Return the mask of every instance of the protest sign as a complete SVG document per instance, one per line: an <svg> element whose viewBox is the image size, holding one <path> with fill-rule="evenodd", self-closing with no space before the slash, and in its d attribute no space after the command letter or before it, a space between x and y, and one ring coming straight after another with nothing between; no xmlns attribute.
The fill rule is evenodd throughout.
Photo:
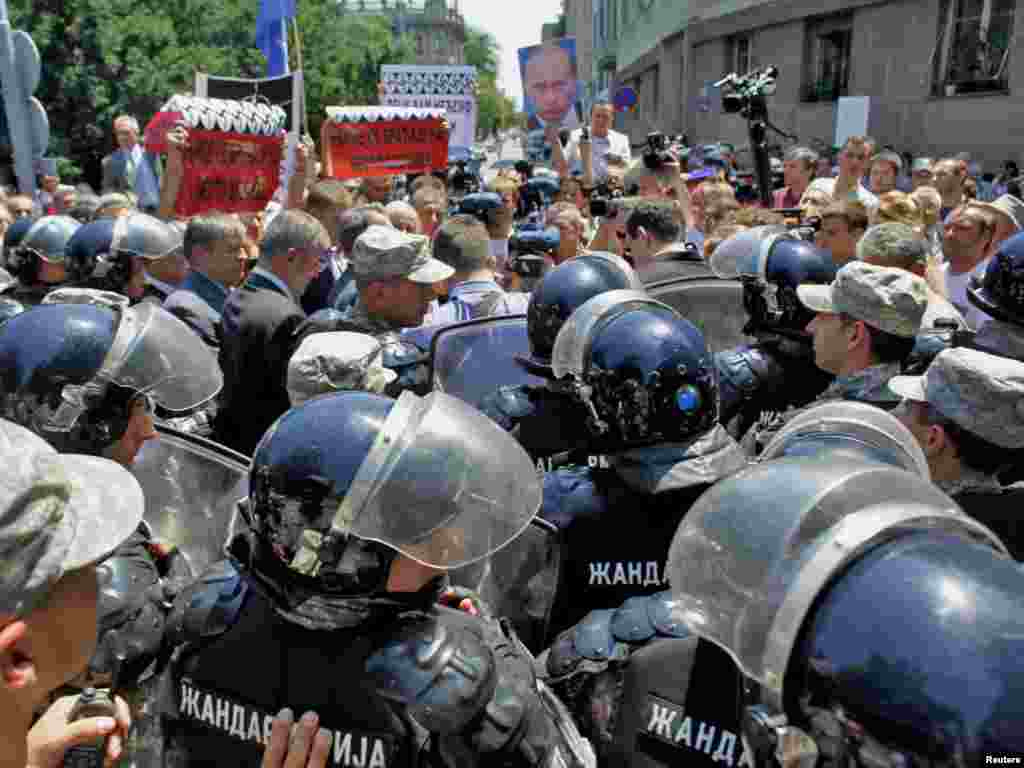
<svg viewBox="0 0 1024 768"><path fill-rule="evenodd" d="M476 68L471 66L420 66L384 65L381 70L382 94L382 105L389 106L420 108L445 110L449 124L449 147L471 149L475 141L477 121L476 81Z"/></svg>
<svg viewBox="0 0 1024 768"><path fill-rule="evenodd" d="M440 110L388 107L327 107L328 119L322 123L321 138L325 175L341 179L427 172L448 167L448 132L444 125L445 113Z"/></svg>
<svg viewBox="0 0 1024 768"><path fill-rule="evenodd" d="M528 131L539 130L549 125L571 129L580 126L580 116L575 108L581 91L579 86L575 37L566 37L519 49L518 56L523 85L525 111L528 116Z"/></svg>
<svg viewBox="0 0 1024 768"><path fill-rule="evenodd" d="M177 216L186 217L212 210L228 212L256 212L263 209L277 188L283 145L284 128L287 117L282 109L268 104L193 97L175 96L161 110L162 115L176 114L189 131L189 146L183 157L184 172L175 207Z"/></svg>
<svg viewBox="0 0 1024 768"><path fill-rule="evenodd" d="M196 72L194 86L195 96L200 97L236 101L257 101L264 100L271 105L278 106L291 116L289 131L300 131L303 120L304 101L303 96L304 82L302 70L296 70L285 75L269 78L240 78L217 76Z"/></svg>

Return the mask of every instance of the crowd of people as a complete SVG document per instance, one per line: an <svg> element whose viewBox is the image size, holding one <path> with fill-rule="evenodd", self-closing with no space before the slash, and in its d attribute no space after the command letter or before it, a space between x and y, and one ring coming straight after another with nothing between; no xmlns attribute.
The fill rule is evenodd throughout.
<svg viewBox="0 0 1024 768"><path fill-rule="evenodd" d="M1024 555L1024 206L1015 165L988 177L965 157L908 157L854 135L829 158L800 146L773 160L772 209L759 206L729 144L680 147L654 136L636 159L608 104L596 103L586 126L565 136L546 128L552 167L502 168L475 193L453 188L447 170L408 178L322 179L313 141L295 141L273 200L259 213L206 212L181 221L173 214L191 144L184 124L168 132L166 159L144 151L134 117L118 117L100 191L64 185L48 168L34 197L8 192L0 203L0 456L0 698L7 709L4 766L59 766L70 749L101 741L107 760L136 765L384 766L744 764L987 765L986 756L1021 754ZM161 428L221 445L248 460L248 485L214 565L197 572L181 542L160 538L145 520L149 499L130 469ZM717 313L742 325L743 343L717 350L707 327L646 290L688 276L736 287ZM508 376L472 403L443 390L435 353L454 328L468 334L453 354L467 377ZM77 690L114 687L117 715L68 722ZM507 347L511 323L527 347Z"/></svg>

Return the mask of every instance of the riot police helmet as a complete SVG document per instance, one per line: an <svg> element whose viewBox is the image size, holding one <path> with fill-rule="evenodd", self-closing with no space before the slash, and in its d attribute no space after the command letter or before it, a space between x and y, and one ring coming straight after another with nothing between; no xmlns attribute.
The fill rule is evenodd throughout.
<svg viewBox="0 0 1024 768"><path fill-rule="evenodd" d="M288 411L268 429L253 453L247 520L252 532L252 568L290 614L306 624L329 612L331 601L385 594L391 563L399 553L438 572L480 561L507 545L525 529L541 506L540 482L528 455L513 438L477 410L449 396L436 392L422 398L405 391L397 400L363 392L342 392L320 396Z"/></svg>
<svg viewBox="0 0 1024 768"><path fill-rule="evenodd" d="M595 444L605 451L659 442L680 442L708 432L717 422L718 400L717 369L701 331L672 308L638 291L608 291L592 298L573 313L558 334L552 355L552 369L556 379L572 381L573 389L590 414L588 428Z"/></svg>
<svg viewBox="0 0 1024 768"><path fill-rule="evenodd" d="M81 225L69 216L55 215L45 216L35 220L17 244L6 250L7 269L25 284L31 284L39 281L43 264L65 265L65 255L67 244Z"/></svg>
<svg viewBox="0 0 1024 768"><path fill-rule="evenodd" d="M931 479L927 459L915 436L892 414L866 403L838 400L824 403L802 410L773 437L759 457L762 462L784 457L814 458L829 461L838 459L882 462L914 473L926 480Z"/></svg>
<svg viewBox="0 0 1024 768"><path fill-rule="evenodd" d="M67 266L71 282L102 290L115 292L139 298L144 290L143 274L145 261L163 258L177 252L183 245L183 234L176 228L154 217L141 213L132 213L118 218L101 218L82 226L67 246Z"/></svg>
<svg viewBox="0 0 1024 768"><path fill-rule="evenodd" d="M4 235L4 242L3 242L5 257L4 265L6 266L6 254L9 254L18 247L21 241L32 226L36 219L32 217L22 217L17 219L9 225Z"/></svg>
<svg viewBox="0 0 1024 768"><path fill-rule="evenodd" d="M834 763L897 766L923 763L981 765L974 755L998 729L996 712L1020 709L1022 702L1001 681L1019 679L1024 669L1024 620L1012 606L1024 588L1024 574L1008 557L1004 546L992 532L971 518L934 485L915 474L876 462L784 458L753 466L719 482L700 497L679 527L670 546L667 569L673 592L673 614L698 636L726 650L757 692L744 711L744 736L756 754L754 765L778 751L797 749L786 757L839 757ZM1007 741L989 740L988 746L1022 746L1019 733Z"/></svg>
<svg viewBox="0 0 1024 768"><path fill-rule="evenodd" d="M150 412L157 405L173 413L187 412L211 400L222 388L222 375L215 357L187 325L158 306L149 303L130 308L124 296L77 289L61 289L48 295L45 303L10 319L0 327L0 399L5 417L36 432L60 450L95 454L107 449L124 435L136 404L141 400Z"/></svg>
<svg viewBox="0 0 1024 768"><path fill-rule="evenodd" d="M621 258L609 253L596 253L571 259L548 271L532 292L527 311L527 329L531 354L529 358L518 358L521 365L533 374L551 377L550 359L558 332L574 311L596 295L613 290L643 290L642 284L631 267Z"/></svg>
<svg viewBox="0 0 1024 768"><path fill-rule="evenodd" d="M967 289L968 298L975 306L998 320L1024 327L1024 233L1020 233L1002 242L988 264L982 277L973 279Z"/></svg>
<svg viewBox="0 0 1024 768"><path fill-rule="evenodd" d="M765 331L801 340L811 339L805 328L815 315L797 299L796 288L802 284L831 284L837 271L829 253L794 236L781 226L769 225L746 230L721 243L710 258L710 266L716 275L724 279L739 279L743 285L744 305L748 315L748 323L743 332L751 335Z"/></svg>
<svg viewBox="0 0 1024 768"><path fill-rule="evenodd" d="M459 203L458 213L472 215L485 222L490 216L503 208L504 204L500 195L490 192L478 192L465 195Z"/></svg>

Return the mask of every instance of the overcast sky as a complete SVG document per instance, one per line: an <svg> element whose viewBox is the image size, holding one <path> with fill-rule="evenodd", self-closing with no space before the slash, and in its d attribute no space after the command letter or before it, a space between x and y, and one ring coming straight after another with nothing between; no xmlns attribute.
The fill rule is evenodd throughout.
<svg viewBox="0 0 1024 768"><path fill-rule="evenodd" d="M504 3L493 0L459 0L459 6L468 23L490 32L501 46L499 83L520 108L522 104L522 89L517 56L517 48L539 44L542 24L555 21L560 11L560 0L510 0Z"/></svg>

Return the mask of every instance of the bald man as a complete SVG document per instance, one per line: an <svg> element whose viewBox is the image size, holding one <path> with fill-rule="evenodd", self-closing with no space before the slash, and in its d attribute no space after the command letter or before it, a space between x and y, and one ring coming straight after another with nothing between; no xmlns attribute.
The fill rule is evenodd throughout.
<svg viewBox="0 0 1024 768"><path fill-rule="evenodd" d="M574 63L568 51L560 46L542 46L530 52L525 67L524 83L527 96L533 105L536 118L545 125L549 124L560 125L570 112L576 93L576 72Z"/></svg>

